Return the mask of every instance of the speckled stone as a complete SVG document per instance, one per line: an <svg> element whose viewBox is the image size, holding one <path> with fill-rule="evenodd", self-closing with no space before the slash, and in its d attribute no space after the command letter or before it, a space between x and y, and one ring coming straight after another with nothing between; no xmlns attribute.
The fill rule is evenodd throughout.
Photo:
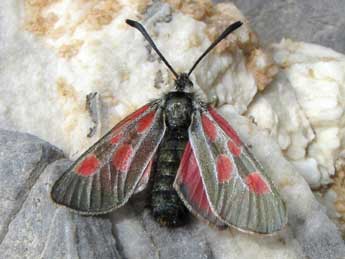
<svg viewBox="0 0 345 259"><path fill-rule="evenodd" d="M48 143L28 134L25 134L3 130L0 130L0 216L0 243L3 239L8 231L8 225L16 214L21 208L23 203L29 195L30 190L47 165L63 156L62 151L52 146Z"/></svg>
<svg viewBox="0 0 345 259"><path fill-rule="evenodd" d="M78 215L65 208L60 207L53 203L50 197L50 190L52 185L55 181L67 168L70 164L70 161L64 160L59 160L47 167L31 190L27 198L18 212L14 215L12 220L8 227L8 231L0 245L0 252L1 258L31 258L29 259L40 258L48 259L55 258L78 258L82 259L101 258L121 258L118 253L116 247L116 242L111 232L112 226L108 218L96 217L86 217Z"/></svg>
<svg viewBox="0 0 345 259"><path fill-rule="evenodd" d="M260 37L260 41L265 44L269 44L273 42L278 42L283 38L289 38L298 41L310 42L330 47L341 52L345 53L345 36L344 32L345 22L345 3L341 0L330 0L326 1L322 0L277 0L273 1L267 0L234 0L233 2L244 14L250 21L252 26ZM219 3L224 1L215 1Z"/></svg>

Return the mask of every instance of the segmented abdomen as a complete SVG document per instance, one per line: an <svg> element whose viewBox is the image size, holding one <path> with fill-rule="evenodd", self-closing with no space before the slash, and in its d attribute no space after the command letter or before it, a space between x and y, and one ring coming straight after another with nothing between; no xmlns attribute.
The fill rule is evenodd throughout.
<svg viewBox="0 0 345 259"><path fill-rule="evenodd" d="M152 212L154 217L161 225L170 226L179 226L186 223L188 213L186 208L173 187L173 185L182 155L188 139L188 130L184 128L180 128L172 130L168 128L157 153L156 162L153 170L153 183L151 197Z"/></svg>

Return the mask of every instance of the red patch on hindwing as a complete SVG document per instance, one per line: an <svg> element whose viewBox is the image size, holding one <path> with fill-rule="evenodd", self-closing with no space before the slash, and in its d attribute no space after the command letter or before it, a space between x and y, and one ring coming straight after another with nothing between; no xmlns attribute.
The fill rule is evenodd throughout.
<svg viewBox="0 0 345 259"><path fill-rule="evenodd" d="M98 168L99 168L100 163L96 156L94 155L89 155L84 158L77 167L76 170L76 172L78 175L85 176L85 177L90 176L96 173Z"/></svg>
<svg viewBox="0 0 345 259"><path fill-rule="evenodd" d="M188 197L189 197L191 202L196 206L194 209L201 210L199 213L201 212L206 214L210 211L210 207L204 186L201 178L199 168L195 156L191 147L190 143L188 143L183 154L181 161L179 171L182 173L179 175L179 179L182 183L187 192Z"/></svg>
<svg viewBox="0 0 345 259"><path fill-rule="evenodd" d="M217 177L219 182L222 183L228 182L231 178L233 169L233 165L231 160L228 156L224 154L220 154L217 158L216 163Z"/></svg>
<svg viewBox="0 0 345 259"><path fill-rule="evenodd" d="M202 114L201 119L203 128L208 138L213 142L216 140L217 136L217 130L215 124L204 114Z"/></svg>
<svg viewBox="0 0 345 259"><path fill-rule="evenodd" d="M236 145L241 146L242 144L242 143L239 137L236 132L224 118L220 115L211 107L209 107L208 110L213 118L223 130L235 143Z"/></svg>
<svg viewBox="0 0 345 259"><path fill-rule="evenodd" d="M130 166L131 158L131 157L133 153L133 149L131 145L125 143L117 149L112 159L112 163L116 169L117 170L123 172L127 172Z"/></svg>
<svg viewBox="0 0 345 259"><path fill-rule="evenodd" d="M252 172L247 176L245 180L248 186L250 191L256 194L260 195L265 194L271 191L269 186L266 182L262 177L259 172Z"/></svg>
<svg viewBox="0 0 345 259"><path fill-rule="evenodd" d="M242 148L234 143L232 140L229 140L227 143L227 145L229 149L230 152L235 156L240 156L242 151Z"/></svg>
<svg viewBox="0 0 345 259"><path fill-rule="evenodd" d="M123 133L120 133L111 138L110 143L114 145L116 145L120 140L123 136Z"/></svg>
<svg viewBox="0 0 345 259"><path fill-rule="evenodd" d="M136 129L139 134L143 133L144 132L149 128L150 128L153 122L153 120L155 115L155 111L152 111L146 115L137 122Z"/></svg>

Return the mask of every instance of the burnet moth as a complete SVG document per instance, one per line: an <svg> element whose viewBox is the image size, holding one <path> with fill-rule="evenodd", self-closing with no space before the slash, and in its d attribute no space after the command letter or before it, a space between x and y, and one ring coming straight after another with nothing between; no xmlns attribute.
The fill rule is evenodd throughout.
<svg viewBox="0 0 345 259"><path fill-rule="evenodd" d="M160 225L175 227L185 224L185 219L189 212L217 226L224 227L230 226L246 232L268 234L281 230L287 223L286 207L273 184L262 167L226 120L218 114L214 108L199 99L191 90L193 86L189 76L203 58L222 40L243 24L239 21L232 24L224 31L196 61L188 73L177 73L160 52L142 25L134 20L126 20L127 24L140 31L175 77L175 90L167 93L160 98L145 105L126 117L76 160L67 171L54 184L51 194L54 201L84 215L95 215L108 213L126 204L131 196L141 191L147 186L151 186L150 204L153 216Z"/></svg>

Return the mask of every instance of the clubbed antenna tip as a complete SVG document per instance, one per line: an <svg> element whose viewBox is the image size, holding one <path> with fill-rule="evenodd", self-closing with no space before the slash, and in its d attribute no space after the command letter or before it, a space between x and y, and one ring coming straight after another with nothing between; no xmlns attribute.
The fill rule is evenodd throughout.
<svg viewBox="0 0 345 259"><path fill-rule="evenodd" d="M141 32L145 38L150 44L153 49L154 49L161 59L175 76L177 78L178 78L178 74L176 72L169 63L164 57L158 49L152 39L147 32L143 26L138 22L133 20L127 19L126 18L126 23L131 26L135 28Z"/></svg>

